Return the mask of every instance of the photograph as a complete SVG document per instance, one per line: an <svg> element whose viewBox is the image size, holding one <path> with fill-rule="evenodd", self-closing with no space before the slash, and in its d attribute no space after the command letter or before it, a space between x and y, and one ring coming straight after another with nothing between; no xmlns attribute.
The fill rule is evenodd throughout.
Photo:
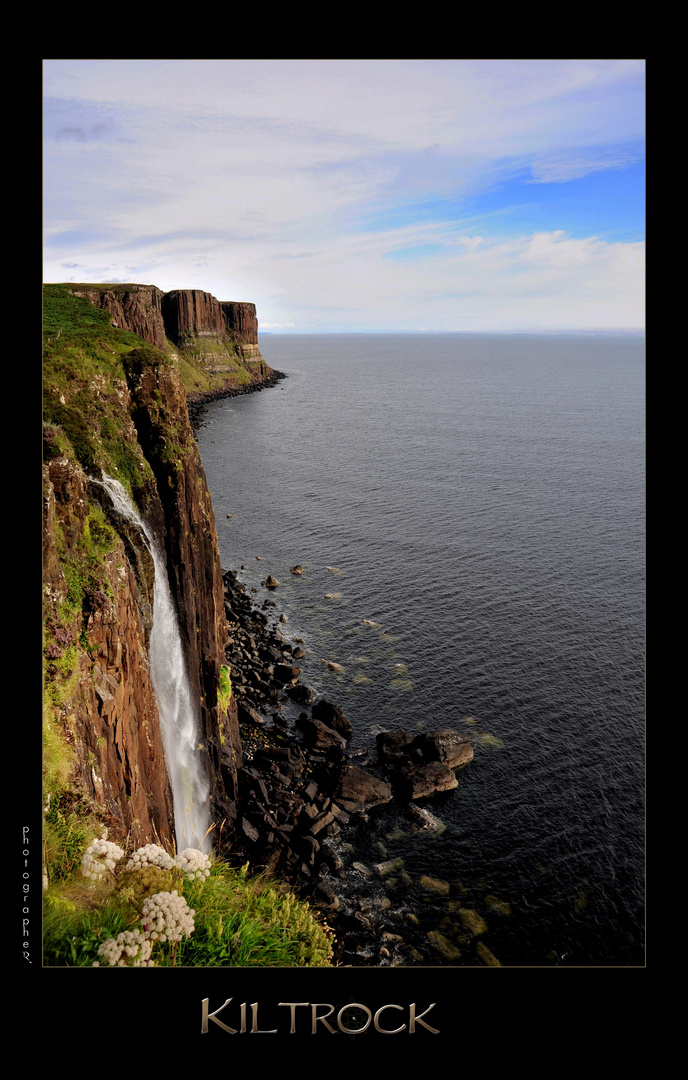
<svg viewBox="0 0 688 1080"><path fill-rule="evenodd" d="M41 738L21 824L23 973L48 999L56 1032L73 1023L96 1034L115 1006L130 1005L131 1031L153 1030L211 1062L310 1051L360 1061L377 1050L413 1061L453 1047L468 1010L526 1007L526 986L551 1009L554 995L607 994L608 981L646 972L646 602L645 181L646 60L614 59L42 59L42 369Z"/></svg>

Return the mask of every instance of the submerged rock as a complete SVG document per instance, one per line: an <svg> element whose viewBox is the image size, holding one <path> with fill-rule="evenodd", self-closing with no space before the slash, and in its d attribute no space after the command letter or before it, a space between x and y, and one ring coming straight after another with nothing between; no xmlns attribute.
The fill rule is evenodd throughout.
<svg viewBox="0 0 688 1080"><path fill-rule="evenodd" d="M460 949L452 943L442 934L439 931L433 930L428 932L428 938L445 960L451 963L458 961L461 955Z"/></svg>
<svg viewBox="0 0 688 1080"><path fill-rule="evenodd" d="M500 914L507 915L511 915L512 911L511 906L506 902L499 899L491 894L487 894L484 899L486 904L493 910Z"/></svg>
<svg viewBox="0 0 688 1080"><path fill-rule="evenodd" d="M460 908L458 912L460 918L463 926L474 936L479 936L487 931L487 926L483 918L474 909Z"/></svg>
<svg viewBox="0 0 688 1080"><path fill-rule="evenodd" d="M396 871L403 869L404 861L402 858L394 858L396 859L387 860L376 865L375 869L383 876L387 876Z"/></svg>
<svg viewBox="0 0 688 1080"><path fill-rule="evenodd" d="M450 890L450 883L444 880L423 875L420 879L419 883L422 889L426 892L441 896L449 896Z"/></svg>
<svg viewBox="0 0 688 1080"><path fill-rule="evenodd" d="M483 963L487 966L502 966L500 962L482 942L478 942L476 945L476 952Z"/></svg>

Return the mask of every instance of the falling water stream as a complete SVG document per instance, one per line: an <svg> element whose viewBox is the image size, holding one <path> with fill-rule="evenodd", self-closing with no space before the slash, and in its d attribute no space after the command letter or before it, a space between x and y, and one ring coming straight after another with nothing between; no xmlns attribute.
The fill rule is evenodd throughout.
<svg viewBox="0 0 688 1080"><path fill-rule="evenodd" d="M154 595L153 618L149 647L151 676L159 710L166 764L172 792L177 850L192 847L208 850L211 844L207 835L209 824L209 788L197 749L199 739L197 710L191 694L176 610L170 592L164 555L156 538L137 512L125 490L119 482L103 473L102 485L107 491L116 511L141 529L154 563Z"/></svg>

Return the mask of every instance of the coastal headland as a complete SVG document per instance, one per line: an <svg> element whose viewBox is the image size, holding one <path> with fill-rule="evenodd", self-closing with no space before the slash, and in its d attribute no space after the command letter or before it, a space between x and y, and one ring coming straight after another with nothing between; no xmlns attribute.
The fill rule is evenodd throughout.
<svg viewBox="0 0 688 1080"><path fill-rule="evenodd" d="M371 752L349 752L350 724L340 708L300 682L300 646L270 627L266 609L277 609L276 588L260 610L246 593L235 569L221 569L213 507L193 430L207 401L272 387L286 376L269 368L260 354L254 304L220 301L199 290L162 291L151 285L61 284L44 288L44 508L43 521L45 816L54 831L70 816L81 812L121 844L175 843L171 794L149 652L154 590L151 558L138 530L116 513L103 495L102 474L117 479L159 540L178 617L191 698L197 705L198 751L208 783L208 811L215 848L227 858L279 876L315 905L336 931L335 961L345 964L413 964L458 962L459 949L421 920L399 899L417 891L427 902L453 903L452 918L463 925L472 963L498 963L479 943L480 927L443 881L410 881L401 859L362 863L356 839L375 813L393 805L414 831L441 827L425 802L458 786L456 775L474 756L467 735L440 728L423 732L382 732Z"/></svg>

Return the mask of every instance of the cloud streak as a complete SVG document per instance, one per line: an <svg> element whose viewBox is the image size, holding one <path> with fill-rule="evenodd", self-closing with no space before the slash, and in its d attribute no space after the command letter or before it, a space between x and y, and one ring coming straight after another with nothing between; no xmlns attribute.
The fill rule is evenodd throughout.
<svg viewBox="0 0 688 1080"><path fill-rule="evenodd" d="M45 60L45 280L144 280L170 288L200 287L222 298L256 301L260 323L315 330L555 328L557 308L568 327L643 325L642 221L628 219L633 242L623 242L609 226L607 206L588 184L585 231L574 213L543 214L548 191L577 182L598 174L622 178L642 156L644 117L643 61L209 60ZM520 225L519 204L530 191L530 218Z"/></svg>

